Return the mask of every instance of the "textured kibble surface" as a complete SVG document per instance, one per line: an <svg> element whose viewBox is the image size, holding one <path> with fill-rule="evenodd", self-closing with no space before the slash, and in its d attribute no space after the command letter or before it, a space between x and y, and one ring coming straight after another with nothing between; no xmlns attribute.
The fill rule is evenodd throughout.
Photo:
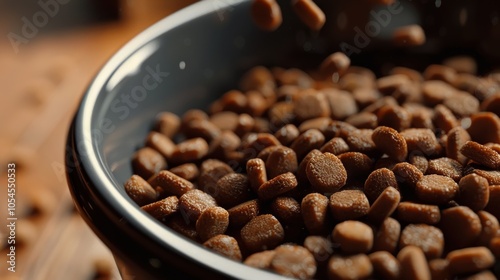
<svg viewBox="0 0 500 280"><path fill-rule="evenodd" d="M483 64L468 56L447 57L442 64L420 65L419 70L388 64L372 70L350 64L352 56L334 51L314 68L309 69L255 66L242 76L238 88L224 92L205 110L192 108L181 115L165 112L159 114L144 142L131 157L131 169L134 173L124 184L124 190L132 200L148 214L173 230L221 254L250 266L296 279L491 279L498 276L500 249L500 117L500 74L484 72ZM281 27L283 5L274 0L254 0L249 8L256 27L268 32ZM318 32L327 21L315 0L293 0L289 5L300 25L310 32ZM426 42L423 29L415 25L393 27L393 42L398 48L416 48ZM393 1L369 1L388 5Z"/></svg>

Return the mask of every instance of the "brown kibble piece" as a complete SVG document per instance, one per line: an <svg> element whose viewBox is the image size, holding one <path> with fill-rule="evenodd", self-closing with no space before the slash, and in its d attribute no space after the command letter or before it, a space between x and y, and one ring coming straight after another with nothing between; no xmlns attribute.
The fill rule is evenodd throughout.
<svg viewBox="0 0 500 280"><path fill-rule="evenodd" d="M208 157L216 158L221 159L228 158L228 154L233 152L240 146L241 142L240 138L233 132L225 130L221 132L219 136L211 141L209 145Z"/></svg>
<svg viewBox="0 0 500 280"><path fill-rule="evenodd" d="M487 269L494 265L495 261L495 258L489 249L485 247L472 247L453 251L448 254L446 258L449 262L449 270L452 275L456 275L468 273L478 272L482 270Z"/></svg>
<svg viewBox="0 0 500 280"><path fill-rule="evenodd" d="M179 198L179 209L182 216L186 221L196 222L202 212L208 208L212 207L217 206L217 204L214 198L208 194L198 189L194 189L187 192Z"/></svg>
<svg viewBox="0 0 500 280"><path fill-rule="evenodd" d="M187 219L181 214L177 214L172 217L168 219L167 220L167 226L186 237L194 241L198 241L197 237L197 233L195 227L195 223Z"/></svg>
<svg viewBox="0 0 500 280"><path fill-rule="evenodd" d="M272 151L267 158L266 163L266 168L268 179L271 179L281 174L289 172L295 173L297 171L298 167L297 157L295 151L290 148L283 146L277 146L277 148Z"/></svg>
<svg viewBox="0 0 500 280"><path fill-rule="evenodd" d="M286 172L288 173L281 174L263 184L259 187L258 192L259 198L265 200L274 198L291 190L297 187L298 183L296 178L294 174L290 172Z"/></svg>
<svg viewBox="0 0 500 280"><path fill-rule="evenodd" d="M295 152L298 160L302 160L310 151L314 149L318 149L324 144L325 138L323 134L319 130L315 129L310 129L301 134L298 138L296 138L290 146Z"/></svg>
<svg viewBox="0 0 500 280"><path fill-rule="evenodd" d="M342 256L332 256L328 263L328 273L329 279L336 280L363 279L367 279L372 275L373 271L373 267L367 255L363 254L356 255L344 257Z"/></svg>
<svg viewBox="0 0 500 280"><path fill-rule="evenodd" d="M244 264L248 265L249 266L262 269L269 269L271 264L272 259L273 259L275 254L275 250L265 250L267 251L258 252L253 254L249 256L245 259Z"/></svg>
<svg viewBox="0 0 500 280"><path fill-rule="evenodd" d="M500 257L500 237L494 237L490 242L489 247L492 253L498 258Z"/></svg>
<svg viewBox="0 0 500 280"><path fill-rule="evenodd" d="M457 72L460 73L465 73L475 75L477 71L477 64L474 58L473 58L469 56L456 56L445 59L442 64L453 69Z"/></svg>
<svg viewBox="0 0 500 280"><path fill-rule="evenodd" d="M310 159L318 155L322 155L322 154L319 150L315 149L308 153L300 163L297 172L297 179L300 183L305 184L309 184L309 180L308 180L306 172L306 168Z"/></svg>
<svg viewBox="0 0 500 280"><path fill-rule="evenodd" d="M186 163L198 160L202 158L208 154L208 150L209 148L207 142L203 138L194 138L186 140L178 144L171 157L175 162L180 163Z"/></svg>
<svg viewBox="0 0 500 280"><path fill-rule="evenodd" d="M494 94L485 99L481 104L481 110L484 111L491 112L497 115L497 116L500 115L500 94Z"/></svg>
<svg viewBox="0 0 500 280"><path fill-rule="evenodd" d="M175 195L179 197L191 190L194 189L194 185L189 181L178 176L171 172L166 170L162 170L148 180L149 184L154 187L160 187L165 193Z"/></svg>
<svg viewBox="0 0 500 280"><path fill-rule="evenodd" d="M287 146L291 144L299 135L299 131L297 127L295 125L291 124L287 124L276 131L274 135L282 145Z"/></svg>
<svg viewBox="0 0 500 280"><path fill-rule="evenodd" d="M323 133L331 123L332 119L329 117L317 117L319 118L315 118L304 121L299 125L298 129L300 133L302 133L308 130L312 129L316 129Z"/></svg>
<svg viewBox="0 0 500 280"><path fill-rule="evenodd" d="M396 74L394 75L390 75L382 77L377 80L377 89L382 93L385 95L392 95L393 93L407 84L410 83L410 79L405 75L400 74Z"/></svg>
<svg viewBox="0 0 500 280"><path fill-rule="evenodd" d="M372 249L374 236L371 227L363 223L358 221L349 220L340 223L336 225L333 231L332 236L332 241L335 243L340 245L340 249L345 253L349 254L366 253Z"/></svg>
<svg viewBox="0 0 500 280"><path fill-rule="evenodd" d="M213 237L203 243L205 247L215 251L220 254L237 261L242 261L242 255L237 241L233 237L226 235L221 234Z"/></svg>
<svg viewBox="0 0 500 280"><path fill-rule="evenodd" d="M372 223L376 225L381 223L395 211L399 203L401 198L400 194L398 190L392 187L387 187L379 196L371 206L369 211L367 215L367 219Z"/></svg>
<svg viewBox="0 0 500 280"><path fill-rule="evenodd" d="M428 263L431 274L431 278L434 280L447 280L451 278L451 276L448 270L448 268L449 262L445 259L441 259L437 258L439 259L434 259L429 261Z"/></svg>
<svg viewBox="0 0 500 280"><path fill-rule="evenodd" d="M488 246L493 238L495 238L498 234L500 228L499 223L497 218L491 214L485 211L478 211L477 214L481 222L481 232L477 239L476 244L480 245L481 246Z"/></svg>
<svg viewBox="0 0 500 280"><path fill-rule="evenodd" d="M399 74L407 76L411 81L419 83L423 81L423 77L421 73L418 71L414 70L410 68L404 67L395 67L390 71L390 75L394 75Z"/></svg>
<svg viewBox="0 0 500 280"><path fill-rule="evenodd" d="M307 164L306 169L307 178L311 184L312 189L317 192L324 193L333 193L342 187L346 183L347 177L347 173L340 159L330 153L323 153L323 154L312 157Z"/></svg>
<svg viewBox="0 0 500 280"><path fill-rule="evenodd" d="M383 126L389 127L394 129L397 131L402 131L410 127L412 119L411 120L411 115L404 107L387 105L379 109L377 115L378 125Z"/></svg>
<svg viewBox="0 0 500 280"><path fill-rule="evenodd" d="M386 251L392 254L395 254L398 243L400 236L401 230L401 226L399 222L395 219L389 217L385 219L381 225L378 228L375 234L374 238L373 251Z"/></svg>
<svg viewBox="0 0 500 280"><path fill-rule="evenodd" d="M417 25L407 25L409 26L398 27L393 33L393 40L396 45L401 46L417 46L422 45L426 42L425 34L421 26Z"/></svg>
<svg viewBox="0 0 500 280"><path fill-rule="evenodd" d="M331 195L329 201L329 205L332 216L336 221L343 221L352 219L356 219L364 216L368 213L369 209L369 204L368 200L366 196L362 191L358 190L342 190Z"/></svg>
<svg viewBox="0 0 500 280"><path fill-rule="evenodd" d="M279 274L289 277L297 279L312 279L315 274L317 269L315 260L313 255L305 248L301 246L293 245L283 245L276 248L274 256L272 259L270 267L271 269Z"/></svg>
<svg viewBox="0 0 500 280"><path fill-rule="evenodd" d="M163 134L158 132L153 131L148 134L148 136L146 140L146 146L150 147L154 149L160 153L164 157L168 159L170 158L172 154L176 147L174 142L169 138Z"/></svg>
<svg viewBox="0 0 500 280"><path fill-rule="evenodd" d="M228 208L230 226L235 227L241 227L260 214L260 206L258 200L254 199L235 206L229 209Z"/></svg>
<svg viewBox="0 0 500 280"><path fill-rule="evenodd" d="M331 112L331 118L334 120L342 120L348 117L357 113L358 111L357 105L351 93L343 90L331 89L323 90L328 102Z"/></svg>
<svg viewBox="0 0 500 280"><path fill-rule="evenodd" d="M416 150L422 152L426 156L431 156L439 153L441 148L440 144L439 144L433 131L429 129L410 128L405 130L400 133L406 140L409 153Z"/></svg>
<svg viewBox="0 0 500 280"><path fill-rule="evenodd" d="M478 143L473 141L467 141L459 151L466 157L473 160L478 163L486 167L493 169L500 169L500 154L494 150Z"/></svg>
<svg viewBox="0 0 500 280"><path fill-rule="evenodd" d="M409 245L405 247L398 252L397 258L400 262L401 268L401 279L416 280L430 280L431 278L430 270L423 252L419 247Z"/></svg>
<svg viewBox="0 0 500 280"><path fill-rule="evenodd" d="M197 179L199 175L199 170L197 166L195 164L191 163L187 163L175 167L170 169L169 171L178 176L189 181L193 181Z"/></svg>
<svg viewBox="0 0 500 280"><path fill-rule="evenodd" d="M400 221L408 223L422 223L431 225L436 224L441 220L441 216L440 211L438 206L434 205L419 204L410 202L402 202L397 206L396 216Z"/></svg>
<svg viewBox="0 0 500 280"><path fill-rule="evenodd" d="M289 124L295 120L294 107L294 103L286 101L287 102L277 102L271 106L268 112L268 117L270 124L270 126L277 129L285 125Z"/></svg>
<svg viewBox="0 0 500 280"><path fill-rule="evenodd" d="M215 236L220 234L224 234L228 227L229 223L229 214L224 208L220 207L211 207L204 210L196 222L196 230L199 237L201 241L205 241Z"/></svg>
<svg viewBox="0 0 500 280"><path fill-rule="evenodd" d="M163 112L158 115L156 121L155 130L156 130L169 138L171 138L178 132L180 128L181 122L180 118L176 115L172 113L168 112Z"/></svg>
<svg viewBox="0 0 500 280"><path fill-rule="evenodd" d="M179 207L179 199L175 196L170 196L158 201L142 206L141 208L153 217L160 221L169 216L177 212Z"/></svg>
<svg viewBox="0 0 500 280"><path fill-rule="evenodd" d="M445 157L430 160L428 165L427 174L435 174L445 176L450 178L458 182L462 176L462 165L457 161L453 159Z"/></svg>
<svg viewBox="0 0 500 280"><path fill-rule="evenodd" d="M215 194L217 187L216 185L218 180L226 175L234 172L232 168L224 162L214 159L210 159L203 161L200 167L200 174L198 178L198 188L209 194Z"/></svg>
<svg viewBox="0 0 500 280"><path fill-rule="evenodd" d="M369 201L375 201L384 190L384 189L388 187L392 187L399 190L396 178L393 172L386 168L381 168L373 171L368 177L365 182L364 187L364 192Z"/></svg>
<svg viewBox="0 0 500 280"><path fill-rule="evenodd" d="M306 227L310 234L322 234L326 233L329 215L328 211L329 199L325 196L321 194L317 193L312 193L307 195L302 199L301 206L301 211L303 218L304 223Z"/></svg>
<svg viewBox="0 0 500 280"><path fill-rule="evenodd" d="M500 207L497 206L500 205L500 185L497 184L493 185L490 182L489 191L489 200L487 205L484 210L487 211L493 215L498 219L500 220Z"/></svg>
<svg viewBox="0 0 500 280"><path fill-rule="evenodd" d="M452 85L456 77L456 73L455 69L452 68L444 65L435 64L431 64L424 70L423 75L426 81L427 80L440 80L445 82Z"/></svg>
<svg viewBox="0 0 500 280"><path fill-rule="evenodd" d="M212 141L220 136L221 131L218 127L208 120L204 119L194 119L183 125L182 130L183 134L189 139L194 138L199 138L197 137L204 139L208 143L212 142Z"/></svg>
<svg viewBox="0 0 500 280"><path fill-rule="evenodd" d="M498 116L492 113L488 112L482 112L471 115L471 122L470 126L467 130L471 137L473 141L483 144L490 142L495 143L500 143L500 120Z"/></svg>
<svg viewBox="0 0 500 280"><path fill-rule="evenodd" d="M449 177L440 175L433 174L431 175L425 175L422 179L418 181L416 185L415 192L419 200L424 203L433 204L444 204L454 199L459 191L459 186L454 180Z"/></svg>
<svg viewBox="0 0 500 280"><path fill-rule="evenodd" d="M132 160L132 164L134 172L146 180L152 176L159 171L167 168L167 163L162 155L157 151L149 147L145 147L140 149L134 153Z"/></svg>
<svg viewBox="0 0 500 280"><path fill-rule="evenodd" d="M459 126L453 128L448 132L447 136L446 149L446 153L447 157L451 158L459 162L463 165L467 162L467 158L462 154L460 150L466 142L471 140L470 136L467 131L463 128Z"/></svg>
<svg viewBox="0 0 500 280"><path fill-rule="evenodd" d="M219 205L228 208L244 202L248 200L251 196L251 190L249 185L249 181L246 175L237 173L230 173L221 178L217 182L217 188L213 195Z"/></svg>
<svg viewBox="0 0 500 280"><path fill-rule="evenodd" d="M361 180L365 180L372 170L373 166L373 162L371 158L366 155L362 153L356 152L348 152L342 154L338 156L347 172L347 177L348 181Z"/></svg>
<svg viewBox="0 0 500 280"><path fill-rule="evenodd" d="M472 95L466 92L458 92L450 97L444 100L443 105L447 107L456 115L460 117L467 117L475 113L479 112L480 108L480 104L478 100Z"/></svg>
<svg viewBox="0 0 500 280"><path fill-rule="evenodd" d="M379 279L395 280L399 279L400 273L400 266L399 262L393 255L386 251L379 251L373 253L369 255L370 260L373 266L375 276L381 277Z"/></svg>
<svg viewBox="0 0 500 280"><path fill-rule="evenodd" d="M208 115L204 111L197 109L190 109L184 113L182 117L181 124L182 127L186 126L189 122L196 120L207 120L209 119Z"/></svg>
<svg viewBox="0 0 500 280"><path fill-rule="evenodd" d="M345 153L349 151L349 147L345 141L342 138L338 137L334 137L322 146L320 150L323 153L327 152L333 154L337 156L341 154Z"/></svg>
<svg viewBox="0 0 500 280"><path fill-rule="evenodd" d="M246 169L251 189L256 193L260 186L266 182L267 182L267 177L266 168L265 164L263 160L259 158L254 158L247 161Z"/></svg>
<svg viewBox="0 0 500 280"><path fill-rule="evenodd" d="M419 247L423 252L427 259L433 259L441 257L444 247L445 240L444 239L443 234L440 229L436 228L436 227L424 224L410 224L403 229L399 243L399 248L403 248L411 245Z"/></svg>
<svg viewBox="0 0 500 280"><path fill-rule="evenodd" d="M392 159L398 161L403 161L406 159L408 151L406 141L396 130L389 127L381 126L373 130L372 139L375 144L376 144L377 148L386 154Z"/></svg>
<svg viewBox="0 0 500 280"><path fill-rule="evenodd" d="M373 130L369 129L358 129L351 131L347 132L347 137L343 139L345 139L351 150L351 151L364 153L367 154L374 153L377 149L375 144L372 139Z"/></svg>
<svg viewBox="0 0 500 280"><path fill-rule="evenodd" d="M328 117L330 114L330 110L325 94L314 91L310 92L309 91L300 94L294 101L294 113L297 119L297 120L301 122L307 120L322 117Z"/></svg>
<svg viewBox="0 0 500 280"><path fill-rule="evenodd" d="M326 19L324 12L311 0L292 0L292 6L294 11L303 23L307 25L311 30L317 31L321 29L325 23Z"/></svg>
<svg viewBox="0 0 500 280"><path fill-rule="evenodd" d="M456 206L458 207L449 208L442 211L439 226L445 236L446 244L446 248L451 250L463 248L473 245L475 241L481 232L481 222L477 214L475 213L469 208L465 206ZM457 234L457 229L460 229L460 234Z"/></svg>
<svg viewBox="0 0 500 280"><path fill-rule="evenodd" d="M307 249L312 253L317 264L320 265L326 262L329 258L333 252L333 244L329 239L322 236L309 235L305 238L303 246Z"/></svg>
<svg viewBox="0 0 500 280"><path fill-rule="evenodd" d="M415 150L411 152L408 158L409 163L416 167L417 168L423 173L427 173L426 172L428 168L428 161L427 159L422 152L418 150Z"/></svg>
<svg viewBox="0 0 500 280"><path fill-rule="evenodd" d="M403 186L408 186L412 190L416 189L417 182L421 180L424 175L421 170L414 165L407 162L402 162L395 165L392 170L394 172L398 185L402 187L400 188L404 190Z"/></svg>
<svg viewBox="0 0 500 280"><path fill-rule="evenodd" d="M301 207L299 203L295 199L291 197L278 197L272 202L270 206L272 214L282 223L286 225L302 225L302 220Z"/></svg>
<svg viewBox="0 0 500 280"><path fill-rule="evenodd" d="M282 21L282 17L281 10L278 4L275 0L253 0L251 9L252 17L255 24L260 28L267 31L272 31L276 29L281 25Z"/></svg>
<svg viewBox="0 0 500 280"><path fill-rule="evenodd" d="M446 134L454 128L460 126L459 122L453 113L445 106L440 104L435 107L433 121L437 128L442 129Z"/></svg>
<svg viewBox="0 0 500 280"><path fill-rule="evenodd" d="M476 273L477 274L470 275L466 278L464 279L469 280L497 280L497 278L492 272L488 270L484 270L484 271Z"/></svg>
<svg viewBox="0 0 500 280"><path fill-rule="evenodd" d="M363 88L359 88L353 89L352 94L360 109L364 109L365 108L376 101L381 98L381 94L376 90L370 87L361 87ZM360 76L360 75L353 74L349 74L349 75L353 75Z"/></svg>
<svg viewBox="0 0 500 280"><path fill-rule="evenodd" d="M124 185L125 190L129 197L140 206L143 206L154 202L157 198L157 193L150 184L141 177L137 175L132 175L127 181Z"/></svg>
<svg viewBox="0 0 500 280"><path fill-rule="evenodd" d="M255 137L250 137L248 143L246 143L242 140L243 153L247 159L255 158L261 151L268 147L273 146L279 146L280 142L271 134L267 133L258 133L253 136Z"/></svg>
<svg viewBox="0 0 500 280"><path fill-rule="evenodd" d="M422 85L422 91L424 102L429 106L435 106L442 103L446 99L451 97L455 92L456 94L456 89L450 85L442 81L438 80L433 80L429 81L425 81Z"/></svg>
<svg viewBox="0 0 500 280"><path fill-rule="evenodd" d="M345 121L346 122L354 126L359 129L374 129L376 128L378 123L378 119L376 115L372 113L366 112L360 112L362 113L355 114L348 117Z"/></svg>
<svg viewBox="0 0 500 280"><path fill-rule="evenodd" d="M484 209L488 203L489 199L489 185L488 180L476 174L472 173L461 178L459 182L460 195L457 200L462 206L467 206L474 211L478 211Z"/></svg>
<svg viewBox="0 0 500 280"><path fill-rule="evenodd" d="M273 215L269 214L265 214L254 218L244 226L241 230L241 238L243 243L249 251L253 252L272 249L279 245L284 239L284 229L280 223Z"/></svg>
<svg viewBox="0 0 500 280"><path fill-rule="evenodd" d="M324 78L331 78L332 75L337 74L339 77L343 75L350 66L350 59L344 53L340 52L335 52L324 59L319 68L320 72Z"/></svg>

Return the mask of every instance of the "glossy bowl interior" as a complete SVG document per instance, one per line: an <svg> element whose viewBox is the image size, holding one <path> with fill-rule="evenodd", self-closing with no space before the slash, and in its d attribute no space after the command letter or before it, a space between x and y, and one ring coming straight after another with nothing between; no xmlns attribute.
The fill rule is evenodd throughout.
<svg viewBox="0 0 500 280"><path fill-rule="evenodd" d="M203 108L227 90L237 87L238 77L250 67L261 64L272 66L298 66L307 67L317 65L331 50L337 50L345 43L355 47L361 51L350 55L354 63L369 66L378 65L411 64L417 67L453 54L466 53L477 58L482 69L491 69L498 61L498 25L482 22L476 11L481 3L488 12L499 11L499 5L492 1L455 1L452 6L436 8L434 1L402 1L398 13L390 12L390 21L378 23L381 31L368 34L369 43L357 44L358 29L366 32L369 23L376 20L373 13L380 15L384 7L363 7L350 1L323 1L324 9L330 12L327 24L320 33L309 32L295 17L289 6L289 1L282 1L284 23L278 30L271 33L261 31L252 24L249 1L208 0L199 2L164 19L142 33L126 45L110 59L97 75L83 98L68 135L67 171L70 188L76 205L86 222L113 252L119 262L122 274L144 279L166 278L170 279L215 278L280 279L278 275L248 267L213 253L179 235L145 214L125 193L122 185L132 174L130 160L134 151L142 145L156 115L163 110L181 114L191 108ZM393 28L411 23L422 24L428 33L428 44L409 50L393 48L387 41ZM469 14L465 24L461 24L463 9ZM444 11L453 16L442 17L436 16ZM495 22L493 13L487 20ZM463 30L479 30L470 34Z"/></svg>

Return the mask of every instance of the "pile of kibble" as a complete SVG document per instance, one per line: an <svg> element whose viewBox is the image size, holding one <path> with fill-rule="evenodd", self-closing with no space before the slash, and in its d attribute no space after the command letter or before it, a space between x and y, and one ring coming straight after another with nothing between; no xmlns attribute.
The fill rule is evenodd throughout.
<svg viewBox="0 0 500 280"><path fill-rule="evenodd" d="M166 112L159 114L154 130L147 136L146 145L135 153L132 162L135 174L125 184L126 193L145 211L172 229L214 251L251 266L302 279L452 279L456 277L472 277L466 279L495 279L494 266L500 254L500 118L500 73L477 76L476 62L469 57L452 57L439 64L430 65L422 72L402 67L394 67L387 76L378 78L368 69L350 65L349 59L339 52L328 57L318 69L309 73L296 69L254 67L241 78L239 90L230 90L213 103L207 111L192 109L179 116ZM338 81L331 81L332 70L339 75Z"/></svg>

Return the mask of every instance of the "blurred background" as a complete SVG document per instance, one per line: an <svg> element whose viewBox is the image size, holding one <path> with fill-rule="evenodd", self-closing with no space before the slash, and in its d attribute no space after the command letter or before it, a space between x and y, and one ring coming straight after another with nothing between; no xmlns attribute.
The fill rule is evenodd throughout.
<svg viewBox="0 0 500 280"><path fill-rule="evenodd" d="M121 279L111 254L86 225L75 210L67 187L64 169L65 144L68 127L82 95L93 77L110 56L135 35L162 18L194 2L194 0L4 0L0 2L0 217L0 279ZM15 272L8 271L9 237L8 219L7 166L10 162L16 164L16 204L15 208L16 228Z"/></svg>

